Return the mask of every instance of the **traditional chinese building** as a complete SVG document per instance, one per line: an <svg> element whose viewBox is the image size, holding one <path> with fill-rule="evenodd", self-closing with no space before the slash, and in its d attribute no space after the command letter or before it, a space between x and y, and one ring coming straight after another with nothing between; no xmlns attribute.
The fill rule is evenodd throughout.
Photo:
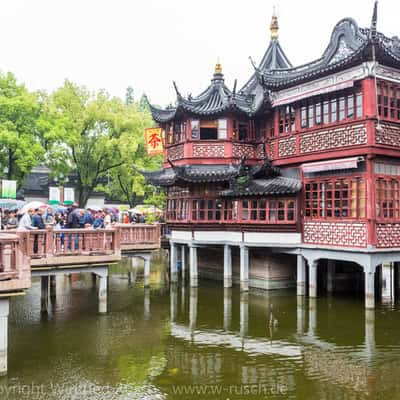
<svg viewBox="0 0 400 400"><path fill-rule="evenodd" d="M316 297L319 290L338 290L347 284L352 291L358 285L365 294L367 308L374 308L375 278L383 296L393 297L395 263L400 260L400 40L396 37L390 38L377 31L377 7L375 3L371 26L361 29L352 18L344 18L334 27L328 46L320 58L305 65L292 66L278 40L278 20L274 15L270 27L271 39L265 54L247 82L239 89L226 87L221 65L217 63L210 85L196 97L183 97L174 82L177 95L176 106L163 109L151 106L153 118L165 132L165 157L163 170L145 174L149 182L168 189L167 221L171 229L171 265L172 279L177 279L178 244L185 262L185 247L190 249L190 274L192 286L196 286L198 273L217 274L218 254L223 252L223 275L226 288L237 278L243 291L250 286L269 288L287 287L296 282L299 296L305 294L308 285L309 297Z"/></svg>

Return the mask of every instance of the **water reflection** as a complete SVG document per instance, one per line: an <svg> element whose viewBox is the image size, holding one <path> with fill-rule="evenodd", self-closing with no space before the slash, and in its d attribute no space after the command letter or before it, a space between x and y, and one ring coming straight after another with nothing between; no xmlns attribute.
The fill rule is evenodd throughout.
<svg viewBox="0 0 400 400"><path fill-rule="evenodd" d="M198 288L191 288L185 283L168 285L162 260L153 259L151 269L151 287L145 289L143 264L127 260L111 269L108 292L108 313L103 316L97 315L97 294L90 275L57 278L56 293L46 320L40 318L40 281L35 280L27 296L12 300L10 322L9 377L0 381L0 389L14 385L43 384L47 391L39 399L49 400L78 398L93 399L184 399L188 398L237 399L361 399L396 398L398 391L398 359L400 355L400 310L397 306L365 311L361 301L336 297L312 299L284 291L240 293L239 288L223 288L223 284L200 280ZM213 395L193 396L178 392L188 384L221 391ZM258 393L246 393L246 385L256 385ZM76 396L71 396L68 388L81 388ZM10 399L25 399L21 394L15 393ZM60 385L57 392L52 391L52 382ZM83 383L92 390L87 392L81 387Z"/></svg>

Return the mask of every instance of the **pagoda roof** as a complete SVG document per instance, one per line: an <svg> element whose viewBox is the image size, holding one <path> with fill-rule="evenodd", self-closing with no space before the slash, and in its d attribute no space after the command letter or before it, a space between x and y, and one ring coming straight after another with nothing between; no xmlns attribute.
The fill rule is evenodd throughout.
<svg viewBox="0 0 400 400"><path fill-rule="evenodd" d="M245 95L236 93L236 81L235 86L232 91L225 85L223 75L220 69L220 64L217 64L216 69L210 84L202 93L195 97L190 95L186 98L182 96L174 81L174 85L177 95L176 106L165 109L161 109L150 104L150 108L154 121L161 123L171 121L178 115L183 113L187 113L192 115L203 116L219 115L229 111L249 114L253 114L252 99Z"/></svg>
<svg viewBox="0 0 400 400"><path fill-rule="evenodd" d="M298 193L302 187L301 180L280 176L268 179L255 179L243 186L239 185L232 187L229 189L221 192L221 195L225 197L239 197L246 196L269 195L289 195Z"/></svg>
<svg viewBox="0 0 400 400"><path fill-rule="evenodd" d="M252 166L244 166L245 159L241 159L243 160L238 164L212 165L194 164L178 166L172 165L173 167L151 172L140 171L144 176L148 182L156 186L171 186L180 181L191 183L226 182L236 178L243 174L247 174L253 177L274 177L280 174L279 169L272 166L268 160L265 160L263 164Z"/></svg>

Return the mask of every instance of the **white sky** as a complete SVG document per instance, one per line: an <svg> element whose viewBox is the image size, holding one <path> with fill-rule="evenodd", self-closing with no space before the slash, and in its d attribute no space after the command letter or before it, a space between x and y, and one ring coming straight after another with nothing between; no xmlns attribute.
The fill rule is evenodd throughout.
<svg viewBox="0 0 400 400"><path fill-rule="evenodd" d="M297 65L319 58L326 47L335 24L344 17L353 17L361 27L369 27L373 8L373 0L246 0L21 0L0 0L1 21L0 26L0 70L13 72L30 90L43 89L50 91L60 86L66 78L92 89L104 88L112 94L123 97L127 86L132 86L137 97L146 92L152 103L164 105L175 101L175 93L171 81L175 79L182 94L197 94L207 86L211 78L216 60L220 57L227 85L232 88L234 79L238 78L238 89L242 86L253 71L248 56L252 56L258 65L269 43L269 26L274 4L277 11L280 27L280 42L292 64ZM400 0L379 0L378 30L389 36L400 35Z"/></svg>

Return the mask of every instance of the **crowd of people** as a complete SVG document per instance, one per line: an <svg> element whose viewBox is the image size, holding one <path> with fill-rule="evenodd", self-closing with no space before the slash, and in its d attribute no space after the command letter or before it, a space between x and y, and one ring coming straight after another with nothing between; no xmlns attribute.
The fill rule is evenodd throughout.
<svg viewBox="0 0 400 400"><path fill-rule="evenodd" d="M111 210L106 208L102 210L79 209L77 204L73 204L72 206L61 211L59 210L53 211L52 207L35 209L31 208L21 215L17 210L0 210L0 229L4 230L8 230L23 229L21 230L42 229L51 226L56 229L101 228L110 228L119 221L119 215ZM146 223L146 217L140 214L126 213L121 219L121 223Z"/></svg>

